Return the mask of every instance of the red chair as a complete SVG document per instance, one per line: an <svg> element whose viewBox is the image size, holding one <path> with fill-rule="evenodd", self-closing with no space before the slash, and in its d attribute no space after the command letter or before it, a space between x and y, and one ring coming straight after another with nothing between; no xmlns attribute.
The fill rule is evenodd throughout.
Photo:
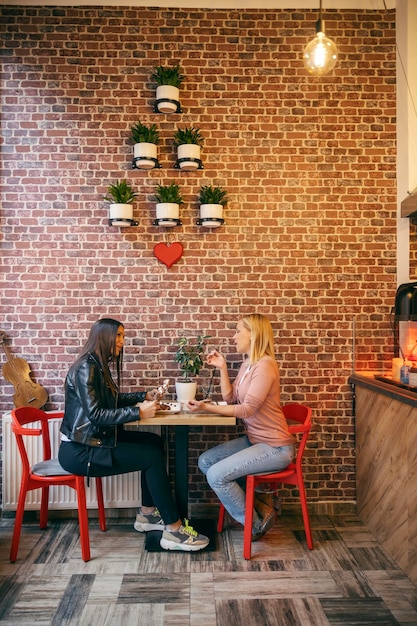
<svg viewBox="0 0 417 626"><path fill-rule="evenodd" d="M285 483L298 486L305 531L307 547L313 550L313 543L302 470L302 461L305 448L311 427L311 421L312 411L310 407L297 403L293 403L282 406L286 418L289 423L289 429L292 434L303 433L297 444L297 453L296 460L285 469L274 473L250 475L246 476L246 494L244 536L244 559L251 559L252 531L255 488L258 484L267 482L274 485L276 490L278 484ZM224 506L221 504L218 521L217 531L221 532L223 528L225 512Z"/></svg>
<svg viewBox="0 0 417 626"><path fill-rule="evenodd" d="M79 527L82 558L85 562L90 560L90 547L86 498L85 477L71 474L64 470L59 463L58 459L52 459L49 428L49 420L63 417L63 412L55 412L47 413L37 408L25 406L12 410L12 430L15 435L19 452L21 457L23 469L10 553L10 561L15 562L17 557L27 492L37 489L42 489L40 516L40 529L46 528L48 519L48 509L49 487L53 485L65 485L76 490L77 494ZM43 461L31 467L24 440L26 436L42 437ZM106 531L106 522L101 478L96 478L96 489L97 495L100 527L102 531ZM36 422L40 424L35 428L27 428L23 426Z"/></svg>

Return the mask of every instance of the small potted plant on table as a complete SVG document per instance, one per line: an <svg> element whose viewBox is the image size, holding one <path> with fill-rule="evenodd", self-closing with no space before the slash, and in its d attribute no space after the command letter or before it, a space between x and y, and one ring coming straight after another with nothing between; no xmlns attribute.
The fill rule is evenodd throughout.
<svg viewBox="0 0 417 626"><path fill-rule="evenodd" d="M209 227L218 227L224 223L223 214L223 210L228 200L226 191L220 186L205 185L200 187L199 195L200 209L200 218L197 222L198 225Z"/></svg>
<svg viewBox="0 0 417 626"><path fill-rule="evenodd" d="M137 225L137 222L133 218L133 209L132 204L137 196L137 194L126 180L122 180L108 186L107 193L103 198L110 203L110 208L109 225L116 226L128 226Z"/></svg>
<svg viewBox="0 0 417 626"><path fill-rule="evenodd" d="M140 169L151 169L160 167L157 157L157 146L159 143L159 132L155 124L147 126L138 121L135 125L131 127L131 140L134 144L133 151L133 157L132 167Z"/></svg>
<svg viewBox="0 0 417 626"><path fill-rule="evenodd" d="M180 364L181 374L181 378L175 382L177 399L180 403L185 403L189 400L195 398L197 388L197 384L193 377L198 376L204 364L203 358L206 342L210 337L209 335L199 335L194 339L187 337L183 337L178 340L177 349L175 356L175 361Z"/></svg>
<svg viewBox="0 0 417 626"><path fill-rule="evenodd" d="M174 135L174 146L177 147L177 160L174 167L187 171L198 169L203 169L202 161L200 157L204 139L201 134L199 128L189 127L182 129L177 129Z"/></svg>
<svg viewBox="0 0 417 626"><path fill-rule="evenodd" d="M180 204L183 204L183 199L181 193L180 186L176 183L172 183L168 185L157 185L155 194L157 202L156 207L156 220L154 221L154 225L170 226L181 225L181 221L179 219L179 212Z"/></svg>
<svg viewBox="0 0 417 626"><path fill-rule="evenodd" d="M180 65L175 65L174 67L156 66L154 67L154 71L151 77L157 84L155 108L155 112L165 113L182 112L181 110L179 98L179 89L185 78L181 73Z"/></svg>

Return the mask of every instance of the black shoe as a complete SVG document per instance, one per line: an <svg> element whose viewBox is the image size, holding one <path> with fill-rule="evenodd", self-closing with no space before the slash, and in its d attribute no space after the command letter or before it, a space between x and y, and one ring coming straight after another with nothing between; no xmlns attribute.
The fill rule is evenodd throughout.
<svg viewBox="0 0 417 626"><path fill-rule="evenodd" d="M255 492L255 509L257 503L265 504L265 505L272 507L276 510L278 515L281 514L282 502L280 497L273 493L259 492Z"/></svg>
<svg viewBox="0 0 417 626"><path fill-rule="evenodd" d="M265 534L274 525L275 519L276 514L275 509L271 508L269 513L266 514L262 519L261 531Z"/></svg>
<svg viewBox="0 0 417 626"><path fill-rule="evenodd" d="M265 531L263 531L260 529L253 529L252 532L252 542L258 541L260 539L265 535Z"/></svg>
<svg viewBox="0 0 417 626"><path fill-rule="evenodd" d="M262 519L262 523L260 528L252 528L252 541L257 541L265 535L267 531L271 529L274 524L275 520L275 509L271 508L270 507L269 511L265 511L265 515Z"/></svg>

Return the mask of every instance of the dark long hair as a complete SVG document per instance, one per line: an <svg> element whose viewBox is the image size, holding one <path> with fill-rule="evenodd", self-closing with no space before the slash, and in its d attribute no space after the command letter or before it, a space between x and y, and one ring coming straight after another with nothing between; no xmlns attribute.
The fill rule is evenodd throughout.
<svg viewBox="0 0 417 626"><path fill-rule="evenodd" d="M117 357L115 353L115 348L117 333L120 326L125 327L121 322L110 318L101 318L92 325L89 336L78 357L77 361L88 354L93 353L98 360L102 369L106 385L115 391L120 387L123 362L123 349ZM114 381L108 363L112 363L116 373L117 387Z"/></svg>

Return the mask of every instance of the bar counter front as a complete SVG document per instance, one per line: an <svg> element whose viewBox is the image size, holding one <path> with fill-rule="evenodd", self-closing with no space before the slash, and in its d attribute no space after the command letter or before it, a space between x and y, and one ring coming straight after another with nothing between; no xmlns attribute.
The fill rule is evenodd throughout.
<svg viewBox="0 0 417 626"><path fill-rule="evenodd" d="M349 381L352 386L355 418L356 440L356 478L358 515L382 545L413 582L417 585L417 392L406 385L399 385L381 377L354 373Z"/></svg>

